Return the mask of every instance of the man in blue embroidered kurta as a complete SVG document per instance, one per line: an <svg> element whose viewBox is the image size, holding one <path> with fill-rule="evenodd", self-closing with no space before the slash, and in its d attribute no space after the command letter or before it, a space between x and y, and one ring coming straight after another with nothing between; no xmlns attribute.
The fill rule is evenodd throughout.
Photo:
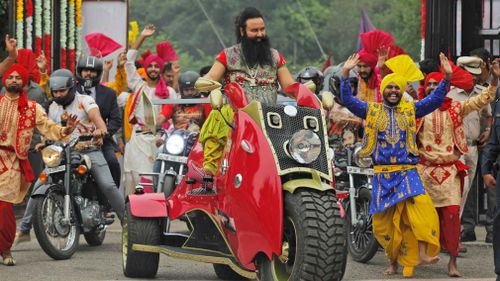
<svg viewBox="0 0 500 281"><path fill-rule="evenodd" d="M372 157L374 164L373 194L369 212L374 215L373 222L375 237L384 248L389 260L389 266L385 274L395 274L398 262L405 267L403 274L412 277L414 265L437 262L439 250L439 225L438 218L431 201L424 189L416 167L418 160L418 152L416 144L416 119L431 113L441 105L448 90L450 77L442 81L428 97L414 103L401 98L407 82L420 80L424 77L408 56L403 55L392 58L384 64L394 72L383 78L380 88L385 103L364 102L352 96L348 78L349 70L355 66L358 59L357 55L352 55L343 67L344 77L341 82L341 98L345 106L357 116L367 120L360 157ZM452 71L444 54L441 59L443 69Z"/></svg>

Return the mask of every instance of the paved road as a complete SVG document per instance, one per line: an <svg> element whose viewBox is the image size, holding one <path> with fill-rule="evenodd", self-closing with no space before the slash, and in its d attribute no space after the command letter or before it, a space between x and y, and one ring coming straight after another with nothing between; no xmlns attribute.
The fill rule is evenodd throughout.
<svg viewBox="0 0 500 281"><path fill-rule="evenodd" d="M121 258L121 237L120 230L116 223L109 228L106 239L103 245L99 247L88 247L82 236L79 249L72 259L64 261L55 261L48 257L41 249L32 233L32 242L21 244L15 249L14 254L19 264L13 268L0 265L0 281L49 280L53 281L82 280L129 280L122 275ZM211 265L180 260L175 260L162 255L157 280L217 280ZM459 267L464 276L461 280L494 280L492 256L492 248L484 246L481 242L476 245L468 247L469 252L459 259ZM367 264L360 264L352 261L348 262L347 270L344 280L397 280L402 279L401 275L389 278L382 274L385 264L384 254L380 252ZM445 274L447 256L441 254L441 260L437 265L417 268L414 281L421 280L450 280Z"/></svg>

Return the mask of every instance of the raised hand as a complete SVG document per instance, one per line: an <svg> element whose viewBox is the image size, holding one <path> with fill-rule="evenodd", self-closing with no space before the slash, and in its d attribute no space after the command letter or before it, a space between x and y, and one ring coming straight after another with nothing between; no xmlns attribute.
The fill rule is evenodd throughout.
<svg viewBox="0 0 500 281"><path fill-rule="evenodd" d="M174 62L172 65L172 71L174 72L174 76L176 74L179 74L181 70L181 67L179 63L178 62Z"/></svg>
<svg viewBox="0 0 500 281"><path fill-rule="evenodd" d="M36 58L36 62L41 73L46 73L47 67L47 61L43 51L42 51L38 57Z"/></svg>
<svg viewBox="0 0 500 281"><path fill-rule="evenodd" d="M80 123L76 115L70 115L67 119L67 121L66 126L64 130L64 134L67 135L71 134L79 123Z"/></svg>
<svg viewBox="0 0 500 281"><path fill-rule="evenodd" d="M390 47L382 46L377 50L378 56L377 66L379 69L382 68L385 62L388 58L390 50Z"/></svg>
<svg viewBox="0 0 500 281"><path fill-rule="evenodd" d="M150 24L146 26L141 33L141 36L144 37L148 37L152 36L155 32L156 28L153 24Z"/></svg>
<svg viewBox="0 0 500 281"><path fill-rule="evenodd" d="M103 69L105 72L109 72L111 69L113 65L113 60L111 59L107 60L104 61Z"/></svg>
<svg viewBox="0 0 500 281"><path fill-rule="evenodd" d="M342 70L344 78L348 78L350 70L351 70L355 67L356 67L359 62L359 56L356 52L356 54L351 55L345 62Z"/></svg>
<svg viewBox="0 0 500 281"><path fill-rule="evenodd" d="M445 73L445 77L444 78L449 81L451 80L452 70L452 68L447 57L441 52L439 55L440 62L441 66Z"/></svg>
<svg viewBox="0 0 500 281"><path fill-rule="evenodd" d="M13 60L17 59L17 43L16 39L12 38L7 34L5 38L5 42L7 53L8 51L9 58L13 59Z"/></svg>

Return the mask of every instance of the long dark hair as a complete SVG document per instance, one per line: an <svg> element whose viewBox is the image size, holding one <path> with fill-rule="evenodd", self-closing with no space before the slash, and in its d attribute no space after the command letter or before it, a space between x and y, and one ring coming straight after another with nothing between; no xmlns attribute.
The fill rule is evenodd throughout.
<svg viewBox="0 0 500 281"><path fill-rule="evenodd" d="M243 37L240 32L240 28L244 30L245 32L246 28L246 20L256 18L260 18L264 19L264 18L259 10L253 7L246 7L235 19L235 36L236 34L237 43L241 43Z"/></svg>

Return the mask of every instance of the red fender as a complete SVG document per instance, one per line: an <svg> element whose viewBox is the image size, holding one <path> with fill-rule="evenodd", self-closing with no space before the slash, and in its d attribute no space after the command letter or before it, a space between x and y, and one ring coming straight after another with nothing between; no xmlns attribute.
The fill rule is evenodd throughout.
<svg viewBox="0 0 500 281"><path fill-rule="evenodd" d="M168 215L165 196L163 193L146 193L144 194L132 194L128 196L128 198L132 215L136 217L150 217L148 218L157 217L167 217Z"/></svg>
<svg viewBox="0 0 500 281"><path fill-rule="evenodd" d="M295 98L298 106L308 107L312 108L319 109L321 108L321 104L319 100L314 93L313 93L304 85L300 83L296 82L287 87L284 91L284 92L289 94Z"/></svg>

